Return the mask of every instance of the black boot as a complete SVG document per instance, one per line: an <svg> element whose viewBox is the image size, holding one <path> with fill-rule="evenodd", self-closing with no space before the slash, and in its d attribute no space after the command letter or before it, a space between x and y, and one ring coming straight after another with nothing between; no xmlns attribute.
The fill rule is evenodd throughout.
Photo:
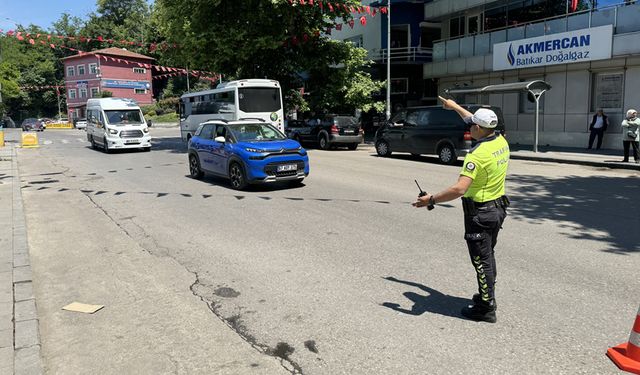
<svg viewBox="0 0 640 375"><path fill-rule="evenodd" d="M478 303L476 303L465 308L463 308L461 312L463 316L469 319L476 321L482 321L492 323L496 323L497 321L495 305L495 301L487 302L481 301Z"/></svg>
<svg viewBox="0 0 640 375"><path fill-rule="evenodd" d="M480 295L480 294L477 293L473 295L472 300L474 304L478 304L482 302ZM494 300L493 304L495 309L497 310L497 302Z"/></svg>

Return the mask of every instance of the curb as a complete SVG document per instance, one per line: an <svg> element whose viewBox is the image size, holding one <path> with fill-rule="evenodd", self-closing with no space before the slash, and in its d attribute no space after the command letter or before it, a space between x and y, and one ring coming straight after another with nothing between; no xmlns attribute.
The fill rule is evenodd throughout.
<svg viewBox="0 0 640 375"><path fill-rule="evenodd" d="M597 161L581 160L566 159L555 157L540 157L523 155L519 155L515 152L511 152L511 159L526 160L532 161L549 162L560 163L565 164L584 165L588 166L608 168L613 169L640 170L640 165L631 163L630 164L601 162Z"/></svg>
<svg viewBox="0 0 640 375"><path fill-rule="evenodd" d="M12 184L12 199L13 206L12 217L13 281L13 311L14 335L13 339L14 353L13 374L18 375L30 375L43 374L43 368L40 350L41 346L39 331L39 323L35 298L33 290L33 281L27 237L26 222L20 186L20 180L17 162L17 153L12 144L11 149L13 179Z"/></svg>
<svg viewBox="0 0 640 375"><path fill-rule="evenodd" d="M640 164L628 163L620 163L599 161L570 159L553 156L544 156L526 155L518 154L518 151L511 151L510 156L511 159L534 161L566 164L581 165L604 168L614 169L635 170L640 171ZM359 144L359 148L367 149L371 148L375 150L375 146L370 142Z"/></svg>

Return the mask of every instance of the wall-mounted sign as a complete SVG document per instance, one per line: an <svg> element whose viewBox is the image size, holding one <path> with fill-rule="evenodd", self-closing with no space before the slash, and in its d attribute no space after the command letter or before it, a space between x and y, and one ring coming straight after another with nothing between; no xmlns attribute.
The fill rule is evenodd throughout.
<svg viewBox="0 0 640 375"><path fill-rule="evenodd" d="M612 48L613 25L604 26L550 35L495 44L493 48L493 71L530 68L551 65L584 62L611 58Z"/></svg>
<svg viewBox="0 0 640 375"><path fill-rule="evenodd" d="M119 88L140 89L148 89L151 87L149 81L138 81L116 80L102 80L101 85L102 87L113 88Z"/></svg>

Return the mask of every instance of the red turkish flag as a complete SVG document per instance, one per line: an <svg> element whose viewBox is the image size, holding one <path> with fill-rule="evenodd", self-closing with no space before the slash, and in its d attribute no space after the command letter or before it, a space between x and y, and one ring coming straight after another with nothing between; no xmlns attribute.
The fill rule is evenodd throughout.
<svg viewBox="0 0 640 375"><path fill-rule="evenodd" d="M308 0L308 5L313 6L314 6L314 0Z"/></svg>
<svg viewBox="0 0 640 375"><path fill-rule="evenodd" d="M54 44L50 44L50 47L53 49L55 49L55 45Z"/></svg>
<svg viewBox="0 0 640 375"><path fill-rule="evenodd" d="M300 0L300 4L302 5L306 5L305 0Z"/></svg>
<svg viewBox="0 0 640 375"><path fill-rule="evenodd" d="M334 9L331 3L328 3L329 9L331 12L334 12Z"/></svg>
<svg viewBox="0 0 640 375"><path fill-rule="evenodd" d="M336 30L341 31L342 29L342 24L336 24L336 27L335 25Z"/></svg>
<svg viewBox="0 0 640 375"><path fill-rule="evenodd" d="M353 28L355 23L354 20L349 20L348 22L348 26L349 25L352 30Z"/></svg>
<svg viewBox="0 0 640 375"><path fill-rule="evenodd" d="M387 7L381 7L380 10L381 13L383 14L387 14Z"/></svg>
<svg viewBox="0 0 640 375"><path fill-rule="evenodd" d="M16 34L16 38L21 41L25 40L24 39L24 38L21 34L21 32L19 32Z"/></svg>
<svg viewBox="0 0 640 375"><path fill-rule="evenodd" d="M319 1L319 8L322 10L320 11L324 10L324 5L322 1Z"/></svg>
<svg viewBox="0 0 640 375"><path fill-rule="evenodd" d="M29 43L33 45L35 44L35 43L34 39L29 39Z"/></svg>
<svg viewBox="0 0 640 375"><path fill-rule="evenodd" d="M98 36L97 39L100 43L101 42L103 41L103 37L102 36Z"/></svg>
<svg viewBox="0 0 640 375"><path fill-rule="evenodd" d="M360 22L362 26L366 26L367 22L366 18L365 16L361 16L360 18Z"/></svg>

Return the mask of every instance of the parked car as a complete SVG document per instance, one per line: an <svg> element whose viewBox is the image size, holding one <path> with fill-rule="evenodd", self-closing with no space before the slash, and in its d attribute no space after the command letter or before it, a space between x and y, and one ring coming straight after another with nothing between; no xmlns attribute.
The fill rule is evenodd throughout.
<svg viewBox="0 0 640 375"><path fill-rule="evenodd" d="M78 118L74 120L74 128L79 129L86 129L87 125L87 119L85 118Z"/></svg>
<svg viewBox="0 0 640 375"><path fill-rule="evenodd" d="M246 188L250 184L267 183L279 181L287 181L292 185L300 185L303 180L309 173L309 161L306 150L298 142L289 139L273 126L263 121L253 120L226 121L222 120L211 120L200 125L188 145L188 152L190 175L197 179L201 178L205 172L228 178L233 188L239 190Z"/></svg>
<svg viewBox="0 0 640 375"><path fill-rule="evenodd" d="M8 116L6 116L1 119L0 120L0 127L5 128L15 128L16 126L14 121Z"/></svg>
<svg viewBox="0 0 640 375"><path fill-rule="evenodd" d="M22 123L22 130L25 131L43 131L44 127L42 121L39 120L35 118L26 118Z"/></svg>
<svg viewBox="0 0 640 375"><path fill-rule="evenodd" d="M308 143L317 144L322 150L327 150L334 146L345 146L352 150L356 150L358 145L363 142L363 131L357 118L353 116L329 115L319 119L312 119L306 122L297 121L290 123L287 131L288 137L303 144Z"/></svg>
<svg viewBox="0 0 640 375"><path fill-rule="evenodd" d="M427 106L425 107L410 107L395 114L390 121L376 132L375 143L376 151L379 156L389 156L393 152L405 152L413 155L430 154L438 155L439 160L445 164L453 164L460 157L465 155L472 147L472 140L469 127L455 111L447 110L440 106ZM500 108L491 106L471 105L462 105L472 113L480 107L492 109L498 117L499 122L496 128L497 132L504 133L504 120Z"/></svg>

